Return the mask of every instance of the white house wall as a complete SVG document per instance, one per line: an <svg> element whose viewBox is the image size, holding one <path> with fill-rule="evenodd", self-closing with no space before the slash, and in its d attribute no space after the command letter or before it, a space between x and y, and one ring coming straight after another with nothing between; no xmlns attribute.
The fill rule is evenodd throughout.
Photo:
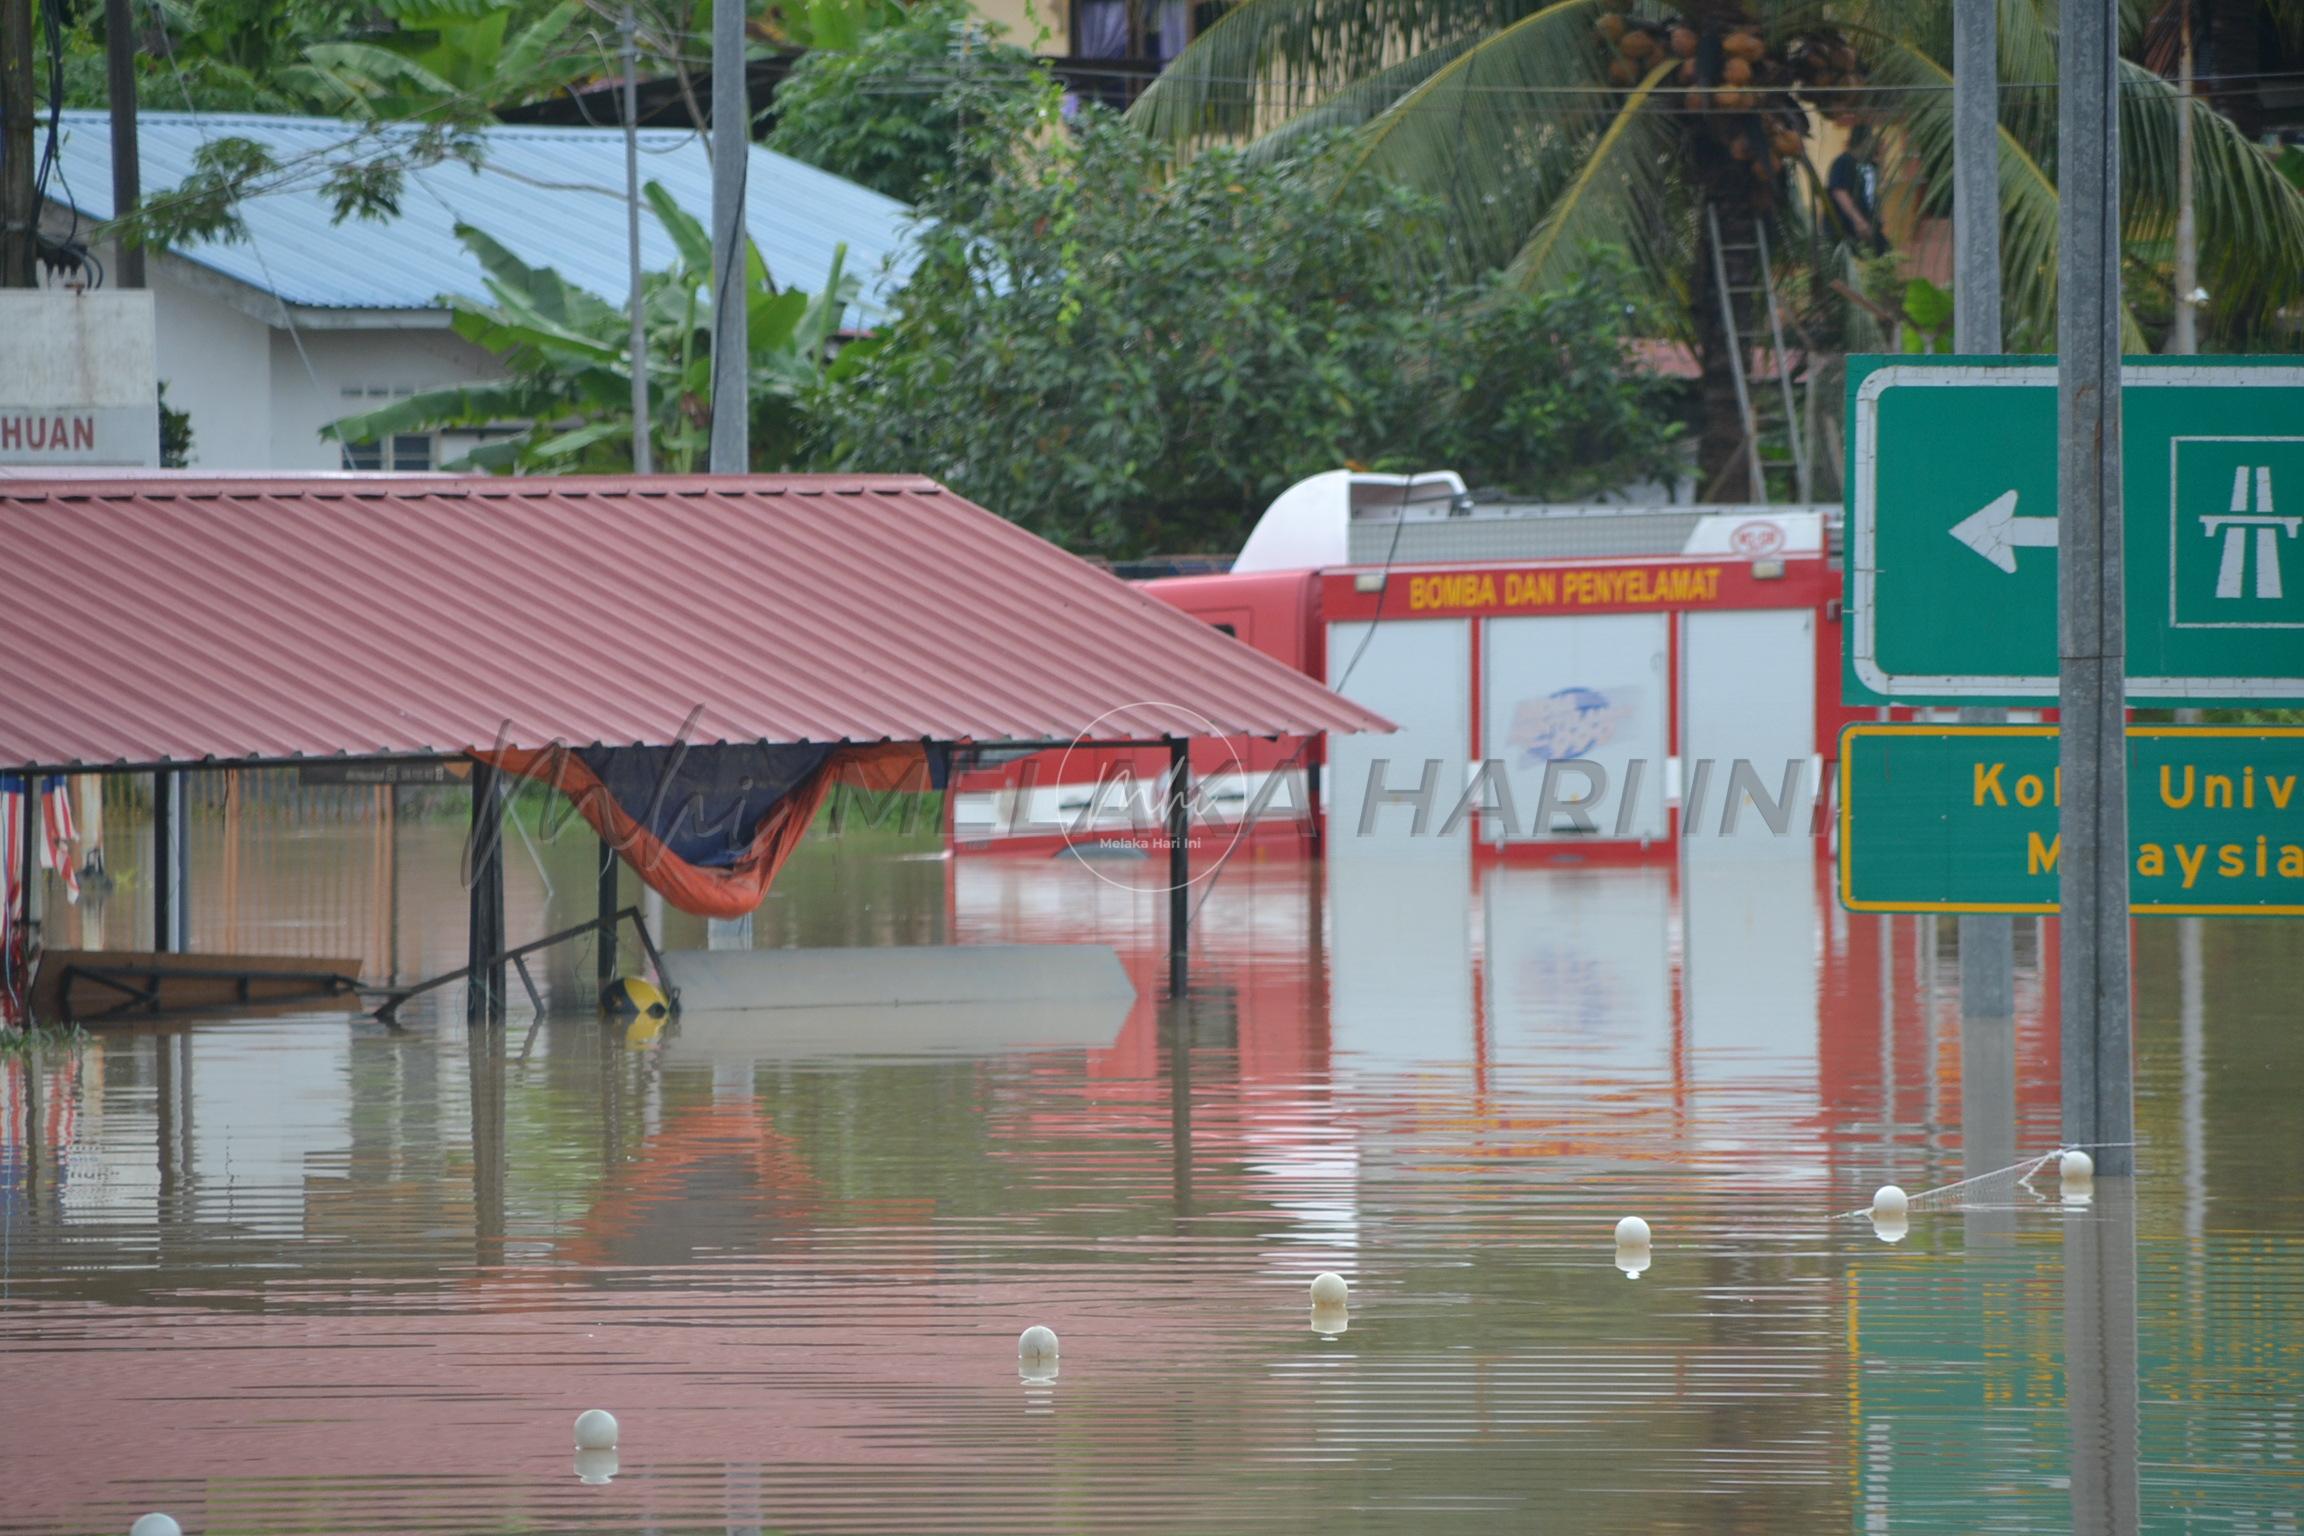
<svg viewBox="0 0 2304 1536"><path fill-rule="evenodd" d="M501 378L493 357L445 328L329 330L301 329L302 352L284 328L271 335L269 467L290 470L332 470L342 467L337 443L320 435L325 427L345 415L377 409L399 396L445 386ZM444 442L434 466L460 454L470 439L458 437Z"/></svg>
<svg viewBox="0 0 2304 1536"><path fill-rule="evenodd" d="M155 261L149 282L154 293L157 370L171 407L189 412L193 435L191 465L203 470L226 471L271 468L271 328L212 294L193 290Z"/></svg>

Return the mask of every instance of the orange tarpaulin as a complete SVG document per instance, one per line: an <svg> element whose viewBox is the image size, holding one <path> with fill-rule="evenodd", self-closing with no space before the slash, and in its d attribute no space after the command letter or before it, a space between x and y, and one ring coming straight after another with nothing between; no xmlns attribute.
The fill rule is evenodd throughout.
<svg viewBox="0 0 2304 1536"><path fill-rule="evenodd" d="M654 889L679 910L707 917L736 918L756 910L780 869L801 840L833 787L842 781L868 791L926 790L932 783L929 755L919 742L835 747L755 822L749 843L728 863L702 864L683 858L621 804L590 765L567 748L505 749L475 755L503 771L546 784L567 796L579 814Z"/></svg>

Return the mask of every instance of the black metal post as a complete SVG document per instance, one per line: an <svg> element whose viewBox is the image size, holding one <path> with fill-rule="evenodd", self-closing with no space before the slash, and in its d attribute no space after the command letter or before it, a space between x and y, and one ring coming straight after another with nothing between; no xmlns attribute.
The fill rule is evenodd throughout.
<svg viewBox="0 0 2304 1536"><path fill-rule="evenodd" d="M470 907L468 930L468 1022L502 1023L506 1014L506 979L504 973L505 928L502 853L502 807L495 767L475 760L471 777L472 808L470 836L464 860Z"/></svg>
<svg viewBox="0 0 2304 1536"><path fill-rule="evenodd" d="M1170 771L1167 834L1169 845L1169 930L1170 996L1183 998L1189 991L1189 904L1190 870L1188 801L1192 790L1188 739L1169 738Z"/></svg>
<svg viewBox="0 0 2304 1536"><path fill-rule="evenodd" d="M185 939L188 926L185 905L187 834L181 775L165 768L151 775L153 868L153 950L162 953L180 953L188 949Z"/></svg>
<svg viewBox="0 0 2304 1536"><path fill-rule="evenodd" d="M610 842L604 837L600 839L597 896L597 914L603 925L598 934L596 957L596 979L598 995L604 998L616 974L618 955L618 934L613 920L618 912L619 876L619 856Z"/></svg>

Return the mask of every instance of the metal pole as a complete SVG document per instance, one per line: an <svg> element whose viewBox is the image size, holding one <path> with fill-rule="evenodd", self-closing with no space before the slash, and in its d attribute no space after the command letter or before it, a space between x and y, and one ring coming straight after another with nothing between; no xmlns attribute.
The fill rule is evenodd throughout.
<svg viewBox="0 0 2304 1536"><path fill-rule="evenodd" d="M135 212L140 202L140 170L137 129L136 43L131 0L105 0L107 87L110 127L114 219L125 219ZM111 276L121 288L140 289L145 286L145 257L141 242L124 238L118 244Z"/></svg>
<svg viewBox="0 0 2304 1536"><path fill-rule="evenodd" d="M0 289L37 287L36 234L39 210L36 204L34 164L34 65L31 0L0 0Z"/></svg>
<svg viewBox="0 0 2304 1536"><path fill-rule="evenodd" d="M1964 355L1999 354L2003 338L1996 0L1954 0L1954 80L1955 348ZM2013 922L2006 915L1964 915L1957 920L1963 1032L2013 1030ZM1961 719L1976 723L2005 723L2004 710L1966 709Z"/></svg>
<svg viewBox="0 0 2304 1536"><path fill-rule="evenodd" d="M750 122L745 70L744 4L728 0L714 6L712 48L713 288L712 401L709 467L711 474L744 474L748 469L748 347L746 289L745 198Z"/></svg>
<svg viewBox="0 0 2304 1536"><path fill-rule="evenodd" d="M629 342L633 428L632 468L641 476L654 473L643 271L641 249L640 187L637 142L637 58L635 10L627 3L619 27L622 44L623 80L622 91L627 189L627 242L630 324Z"/></svg>
<svg viewBox="0 0 2304 1536"><path fill-rule="evenodd" d="M2178 212L2174 240L2174 288L2173 326L2168 351L2177 355L2193 355L2197 349L2197 312L2192 297L2198 286L2198 255L2193 154L2193 98L2195 86L2195 50L2191 0L2179 0L2179 109L2176 135Z"/></svg>
<svg viewBox="0 0 2304 1536"><path fill-rule="evenodd" d="M175 773L164 769L151 775L152 810L153 948L158 953L180 952L181 946L177 941L181 907L181 806Z"/></svg>
<svg viewBox="0 0 2304 1536"><path fill-rule="evenodd" d="M2117 46L2119 0L2061 0L2059 403L2060 465L2059 592L2062 805L2060 809L2062 1122L2064 1140L2092 1147L2100 1173L2125 1176L2134 1170L2124 705L2125 650L2120 399L2120 280Z"/></svg>
<svg viewBox="0 0 2304 1536"><path fill-rule="evenodd" d="M1182 999L1189 991L1189 903L1190 869L1188 804L1191 786L1188 739L1169 738L1170 769L1168 790L1167 833L1169 844L1169 927L1170 997Z"/></svg>
<svg viewBox="0 0 2304 1536"><path fill-rule="evenodd" d="M505 946L501 806L496 768L486 762L474 761L471 774L471 830L464 866L469 896L467 1018L470 1023L502 1023L506 1008L504 965L501 958Z"/></svg>
<svg viewBox="0 0 2304 1536"><path fill-rule="evenodd" d="M1998 354L2002 348L2001 250L1996 0L1956 0L1954 12L1954 79L1955 347L1962 354Z"/></svg>
<svg viewBox="0 0 2304 1536"><path fill-rule="evenodd" d="M2066 1396L2071 1438L2070 1483L2071 1531L2132 1536L2141 1529L2138 1465L2140 1441L2140 1381L2135 1190L2131 1180L2112 1181L2095 1192L2093 1209L2066 1211L2063 1231Z"/></svg>

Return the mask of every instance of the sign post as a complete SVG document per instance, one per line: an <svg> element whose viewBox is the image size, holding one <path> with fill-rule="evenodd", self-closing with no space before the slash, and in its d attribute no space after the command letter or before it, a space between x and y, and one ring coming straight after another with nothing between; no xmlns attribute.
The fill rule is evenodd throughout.
<svg viewBox="0 0 2304 1536"><path fill-rule="evenodd" d="M2065 859L2060 934L2063 1133L2066 1143L2093 1148L2099 1170L2110 1176L2134 1172L2134 1140L2127 864L2127 796L2124 745L2127 652L2123 561L2118 0L2061 0L2059 122L2059 403L2060 481L2058 498L2061 769L2067 790L2061 823Z"/></svg>
<svg viewBox="0 0 2304 1536"><path fill-rule="evenodd" d="M1997 0L1954 0L1954 122L1955 348L1970 355L1998 354L2002 349L1997 22ZM1982 1034L2012 1035L2014 1006L2013 922L2006 915L1974 914L1957 919L1964 1053ZM2003 711L1971 706L1961 717L1979 724L2005 720ZM1964 1133L1964 1148L1997 1155ZM1989 1171L1982 1164L1966 1169L1971 1175Z"/></svg>

